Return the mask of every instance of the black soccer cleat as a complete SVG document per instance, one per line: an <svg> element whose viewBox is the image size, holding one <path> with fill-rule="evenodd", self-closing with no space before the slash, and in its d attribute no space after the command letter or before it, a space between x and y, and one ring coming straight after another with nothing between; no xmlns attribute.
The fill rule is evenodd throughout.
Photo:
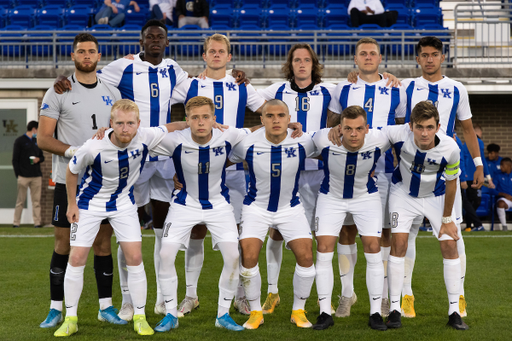
<svg viewBox="0 0 512 341"><path fill-rule="evenodd" d="M393 310L389 315L387 320L386 325L388 328L401 328L402 324L401 323L401 314L399 311L395 310Z"/></svg>
<svg viewBox="0 0 512 341"><path fill-rule="evenodd" d="M334 325L334 322L332 316L324 312L322 314L318 316L317 321L315 324L313 324L312 328L316 330L324 330Z"/></svg>
<svg viewBox="0 0 512 341"><path fill-rule="evenodd" d="M379 313L375 313L369 317L369 321L368 324L371 328L375 330L384 331L388 329L388 328L384 322L382 317Z"/></svg>
<svg viewBox="0 0 512 341"><path fill-rule="evenodd" d="M465 323L463 321L461 317L457 312L453 312L449 317L449 322L448 320L447 326L449 326L457 330L468 330L469 328L469 326Z"/></svg>

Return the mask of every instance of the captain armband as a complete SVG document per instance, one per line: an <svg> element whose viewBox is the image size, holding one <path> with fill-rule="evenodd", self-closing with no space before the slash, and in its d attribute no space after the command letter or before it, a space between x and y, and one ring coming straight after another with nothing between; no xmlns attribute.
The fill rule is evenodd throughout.
<svg viewBox="0 0 512 341"><path fill-rule="evenodd" d="M459 172L460 166L460 161L457 161L456 163L449 165L447 165L445 170L445 174L449 176L454 176Z"/></svg>

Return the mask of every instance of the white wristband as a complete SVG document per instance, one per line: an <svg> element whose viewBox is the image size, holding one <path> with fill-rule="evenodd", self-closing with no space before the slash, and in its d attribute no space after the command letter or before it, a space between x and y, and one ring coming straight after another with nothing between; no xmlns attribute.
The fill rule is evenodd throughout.
<svg viewBox="0 0 512 341"><path fill-rule="evenodd" d="M452 222L452 217L450 216L446 217L442 217L442 222L443 224L447 224Z"/></svg>
<svg viewBox="0 0 512 341"><path fill-rule="evenodd" d="M485 176L485 178L488 182L489 181L492 179L491 175L487 174L489 175Z"/></svg>
<svg viewBox="0 0 512 341"><path fill-rule="evenodd" d="M482 166L483 166L482 160L481 157L477 157L473 158L473 160L475 167Z"/></svg>
<svg viewBox="0 0 512 341"><path fill-rule="evenodd" d="M74 157L72 156L76 153L75 152L80 148L75 146L71 146L65 151L64 156L68 158Z"/></svg>

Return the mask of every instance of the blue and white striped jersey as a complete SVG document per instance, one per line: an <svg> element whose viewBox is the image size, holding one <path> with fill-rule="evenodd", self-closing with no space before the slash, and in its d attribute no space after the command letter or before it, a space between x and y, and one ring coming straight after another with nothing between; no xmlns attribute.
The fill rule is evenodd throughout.
<svg viewBox="0 0 512 341"><path fill-rule="evenodd" d="M251 132L247 129L239 129L231 127L223 132L217 129L213 129L213 136L207 144L201 145L193 141L190 128L168 134L158 146L152 150L151 155L168 155L172 156L178 178L183 187L174 197L173 202L181 205L204 209L212 209L221 204L230 203L228 189L225 184L225 165L232 147L237 144Z"/></svg>
<svg viewBox="0 0 512 341"><path fill-rule="evenodd" d="M450 137L438 132L436 135L436 146L428 150L422 150L417 147L414 141L414 136L408 125L389 127L383 128L382 132L386 133L390 141L393 145L400 164L395 170L393 174L392 180L394 184L400 183L400 188L413 197L423 197L444 195L445 191L445 181L453 180L460 176L460 150L456 142Z"/></svg>
<svg viewBox="0 0 512 341"><path fill-rule="evenodd" d="M70 172L78 175L82 169L87 168L81 181L77 201L79 209L105 212L123 210L135 204L133 193L133 186L137 180L143 168L148 152L153 148L165 137L168 132L165 126L150 128L139 128L136 135L126 148L119 148L111 142L109 137L113 130L112 129L105 131L105 138L101 140L91 139L79 148L69 163Z"/></svg>
<svg viewBox="0 0 512 341"><path fill-rule="evenodd" d="M461 121L469 119L472 117L467 91L461 83L444 76L439 82L430 82L422 77L414 79L406 79L402 81L402 86L405 90L407 99L405 122L410 122L410 116L413 108L418 102L429 100L436 106L439 112L441 127L439 131L453 138L455 122L456 118Z"/></svg>
<svg viewBox="0 0 512 341"><path fill-rule="evenodd" d="M386 135L379 130L373 129L366 134L363 146L357 151L353 152L348 150L343 146L338 146L334 145L329 141L328 136L330 129L323 129L313 134L313 141L316 147L321 153L324 164L324 179L320 188L320 192L338 199L348 199L357 198L368 193L373 193L378 191L378 187L376 183L376 177L372 175L376 167L378 161L384 152L390 148L390 143Z"/></svg>
<svg viewBox="0 0 512 341"><path fill-rule="evenodd" d="M376 128L380 129L385 126L391 125L395 125L395 118L401 118L405 117L405 108L406 100L405 93L403 88L391 87L386 86L388 80L383 78L377 82L371 83L367 83L358 77L357 83L341 82L337 85L333 99L329 106L329 110L340 115L343 110L352 105L357 105L361 107L366 111L368 124L372 128ZM385 157L380 158L376 168L376 173L392 173L394 168L392 151L388 150Z"/></svg>
<svg viewBox="0 0 512 341"><path fill-rule="evenodd" d="M302 124L302 128L304 132L313 132L327 127L327 110L334 94L335 85L330 83L322 83L315 85L311 91L302 93L296 91L291 88L290 82L281 82L273 84L265 89L259 89L258 92L265 100L279 99L285 102L288 106L291 117L291 122L298 122ZM323 164L320 160L306 159L305 170L317 170L323 168Z"/></svg>
<svg viewBox="0 0 512 341"><path fill-rule="evenodd" d="M261 128L249 136L233 148L230 160L237 163L245 160L248 165L250 178L248 191L244 201L245 205L255 205L272 212L288 207L294 207L300 203L298 193L300 173L304 168L306 158L315 156L315 149L310 135L306 134L298 138L290 138L293 130L289 129L287 137L277 146L266 139L265 128Z"/></svg>

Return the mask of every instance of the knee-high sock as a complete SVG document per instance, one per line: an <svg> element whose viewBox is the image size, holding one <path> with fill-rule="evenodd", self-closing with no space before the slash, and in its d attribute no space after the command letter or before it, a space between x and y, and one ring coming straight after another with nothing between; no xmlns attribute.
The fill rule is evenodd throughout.
<svg viewBox="0 0 512 341"><path fill-rule="evenodd" d="M198 280L200 275L204 260L204 239L190 239L188 248L185 251L185 264L186 286L186 296L193 298L197 298L197 292Z"/></svg>
<svg viewBox="0 0 512 341"><path fill-rule="evenodd" d="M121 248L119 245L117 255L118 266L119 278L120 286L122 294L122 305L126 303L132 303L130 292L128 284L128 272L125 258Z"/></svg>
<svg viewBox="0 0 512 341"><path fill-rule="evenodd" d="M170 313L175 317L177 317L177 288L178 280L175 265L176 256L180 248L180 244L174 243L166 243L160 250L160 263L158 281L159 281L166 309L166 313Z"/></svg>
<svg viewBox="0 0 512 341"><path fill-rule="evenodd" d="M445 285L447 290L449 303L449 308L448 315L451 315L454 311L460 314L459 307L460 284L461 272L460 260L458 259L443 259L443 264Z"/></svg>
<svg viewBox="0 0 512 341"><path fill-rule="evenodd" d="M266 250L267 268L268 293L278 293L278 284L279 276L283 255L283 241L275 241L269 237L267 240Z"/></svg>
<svg viewBox="0 0 512 341"><path fill-rule="evenodd" d="M352 297L354 292L354 268L357 261L357 244L343 245L338 243L337 247L338 255L338 261L340 276L342 286L341 295L347 297Z"/></svg>
<svg viewBox="0 0 512 341"><path fill-rule="evenodd" d="M134 309L134 315L145 314L145 309L147 294L147 280L143 262L142 261L140 265L134 266L127 266L128 278L128 285L132 300Z"/></svg>
<svg viewBox="0 0 512 341"><path fill-rule="evenodd" d="M419 224L415 224L411 227L408 239L408 245L407 250L404 261L404 279L402 293L403 296L407 295L411 296L413 295L412 286L412 276L415 263L416 253L416 240L419 230Z"/></svg>
<svg viewBox="0 0 512 341"><path fill-rule="evenodd" d="M387 264L390 253L390 251L391 247L381 247L382 263L383 263L384 273L384 280L383 287L382 298L388 298L388 281L387 268Z"/></svg>
<svg viewBox="0 0 512 341"><path fill-rule="evenodd" d="M293 280L294 300L292 310L304 310L306 301L310 294L313 283L315 279L316 273L314 264L307 268L296 264ZM331 270L332 268L332 258L331 260Z"/></svg>
<svg viewBox="0 0 512 341"><path fill-rule="evenodd" d="M72 267L69 262L66 269L66 273L64 281L64 293L66 305L66 316L77 316L78 303L83 289L84 271L85 266Z"/></svg>
<svg viewBox="0 0 512 341"><path fill-rule="evenodd" d="M155 271L157 286L157 290L156 305L164 301L162 290L159 279L159 273L161 258L160 252L161 250L162 242L163 228L154 228L153 230L155 235L154 254L154 263Z"/></svg>
<svg viewBox="0 0 512 341"><path fill-rule="evenodd" d="M69 257L69 255L63 255L59 254L54 251L52 255L50 267L50 282L51 304L51 309L62 311L62 306L64 298L64 279Z"/></svg>
<svg viewBox="0 0 512 341"><path fill-rule="evenodd" d="M224 264L219 281L218 318L229 312L229 309L237 287L238 285L240 273L239 268L239 255L237 243L229 242L221 242L217 245L222 255Z"/></svg>
<svg viewBox="0 0 512 341"><path fill-rule="evenodd" d="M394 310L401 311L400 304L400 298L402 290L404 278L404 257L397 257L390 255L388 259L388 281L390 300L390 313Z"/></svg>
<svg viewBox="0 0 512 341"><path fill-rule="evenodd" d="M238 299L246 296L241 275L240 275L239 279L239 283L237 289L235 293L235 300L239 300ZM239 243L238 245L239 255L243 254L242 253L241 247ZM242 265L241 262L242 260L240 256L240 261L239 268L242 269ZM261 279L260 277L260 281L261 283Z"/></svg>
<svg viewBox="0 0 512 341"><path fill-rule="evenodd" d="M375 313L381 313L381 307L383 287L384 277L384 269L382 259L381 252L376 253L365 253L365 257L367 261L366 276L367 287L369 295L370 301L370 315L373 315Z"/></svg>
<svg viewBox="0 0 512 341"><path fill-rule="evenodd" d="M506 213L505 208L497 208L497 212L500 223L502 227L502 229L507 226L506 219Z"/></svg>
<svg viewBox="0 0 512 341"><path fill-rule="evenodd" d="M460 295L464 296L465 294L464 285L466 270L466 261L465 244L462 235L461 235L459 239L458 241L457 239L457 248L459 256L461 267L461 284Z"/></svg>
<svg viewBox="0 0 512 341"><path fill-rule="evenodd" d="M326 314L331 315L331 304L332 292L334 284L334 278L332 265L332 261L334 252L324 253L317 252L316 263L316 284L318 297L320 308L320 314L325 312Z"/></svg>
<svg viewBox="0 0 512 341"><path fill-rule="evenodd" d="M113 271L113 259L111 254L107 256L100 256L94 255L94 269L97 286L99 301L100 309L105 309L113 305L112 302Z"/></svg>
<svg viewBox="0 0 512 341"><path fill-rule="evenodd" d="M246 297L249 303L251 311L262 311L261 300L261 277L258 264L255 267L248 269L241 266L240 269L240 277L245 290Z"/></svg>

